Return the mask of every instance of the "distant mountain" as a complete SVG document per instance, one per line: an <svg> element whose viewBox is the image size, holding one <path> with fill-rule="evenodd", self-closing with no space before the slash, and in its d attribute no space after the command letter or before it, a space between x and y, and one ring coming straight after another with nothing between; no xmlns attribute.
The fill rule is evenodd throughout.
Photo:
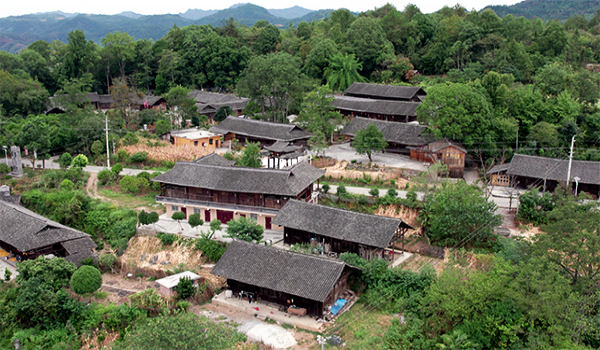
<svg viewBox="0 0 600 350"><path fill-rule="evenodd" d="M73 17L79 15L79 13L68 13L60 11L49 11L51 12L36 13L32 15L56 15L61 16L67 18Z"/></svg>
<svg viewBox="0 0 600 350"><path fill-rule="evenodd" d="M510 6L504 5L491 6L485 7L493 10L498 16L502 17L508 14L525 17L530 19L538 17L544 20L558 19L559 20L565 20L573 15L583 15L589 18L600 8L600 0L526 0Z"/></svg>
<svg viewBox="0 0 600 350"><path fill-rule="evenodd" d="M302 7L296 6L293 7L284 9L268 9L268 12L277 17L280 17L288 19L293 19L297 18L302 17L314 11Z"/></svg>
<svg viewBox="0 0 600 350"><path fill-rule="evenodd" d="M277 17L271 14L269 11L262 7L251 4L244 4L240 5L235 5L227 9L221 10L209 16L204 17L198 20L196 24L209 24L215 26L219 26L222 22L227 20L230 18L234 18L236 22L249 26L252 26L257 20L265 20L273 24L285 24L289 22L289 20L281 17Z"/></svg>
<svg viewBox="0 0 600 350"><path fill-rule="evenodd" d="M143 16L137 13L130 11L126 11L119 13L119 15L130 18L137 19Z"/></svg>
<svg viewBox="0 0 600 350"><path fill-rule="evenodd" d="M286 26L291 22L296 25L303 21L310 22L328 17L332 10L323 10L310 12L301 17L292 19L276 16L264 8L251 4L239 4L227 9L218 11L188 10L184 15L163 15L144 16L131 12L124 12L118 15L68 14L60 11L13 17L0 18L0 50L16 53L25 48L31 43L37 40L44 40L50 42L58 40L66 43L69 31L78 30L83 30L87 39L99 43L105 35L116 31L127 32L136 39L152 39L157 40L163 37L175 24L180 27L196 24L209 24L215 26L219 26L225 21L232 17L239 23L250 26L259 20L265 20L272 24ZM209 14L195 20L184 17L185 14L193 17L195 11L197 16L204 12Z"/></svg>
<svg viewBox="0 0 600 350"><path fill-rule="evenodd" d="M213 14L219 11L217 10L209 10L193 9L189 9L185 12L179 14L181 17L192 20L196 20Z"/></svg>

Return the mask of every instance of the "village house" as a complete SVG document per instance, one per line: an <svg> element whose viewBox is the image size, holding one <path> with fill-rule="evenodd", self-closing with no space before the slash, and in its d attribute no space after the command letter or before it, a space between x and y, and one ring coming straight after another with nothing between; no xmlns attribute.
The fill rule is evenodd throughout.
<svg viewBox="0 0 600 350"><path fill-rule="evenodd" d="M344 263L338 260L303 254L257 244L234 240L212 270L212 274L223 277L227 279L227 288L232 291L234 296L255 301L273 303L296 310L303 309L309 316L322 317L329 311L329 307L346 294L348 289L347 280L350 270Z"/></svg>
<svg viewBox="0 0 600 350"><path fill-rule="evenodd" d="M203 281L203 277L200 276L190 271L186 271L179 273L156 280L156 282L159 286L159 291L163 296L170 297L175 297L177 294L176 288L180 280L184 278L189 278L192 282L193 286L197 288L199 281Z"/></svg>
<svg viewBox="0 0 600 350"><path fill-rule="evenodd" d="M467 151L462 144L446 139L440 139L423 146L415 147L410 149L410 159L432 164L439 163L446 165L449 177L454 178L464 178L465 159Z"/></svg>
<svg viewBox="0 0 600 350"><path fill-rule="evenodd" d="M81 104L83 106L88 105L92 107L92 109L105 111L114 108L114 98L109 94L99 94L96 92L89 93L82 99ZM166 99L160 96L148 95L144 95L142 98L132 97L132 103L136 110L152 109L160 111L166 111L167 107L167 103ZM49 98L49 108L44 114L60 114L65 112L65 107L61 105L60 100L65 97L64 96L53 96Z"/></svg>
<svg viewBox="0 0 600 350"><path fill-rule="evenodd" d="M95 256L93 250L96 245L88 234L79 231L65 226L39 215L11 201L0 200L0 254L5 255L10 254L14 260L34 259L41 255L48 256L63 257L79 266L82 260Z"/></svg>
<svg viewBox="0 0 600 350"><path fill-rule="evenodd" d="M197 128L190 129L186 129L174 131L170 131L170 140L175 146L190 147L201 147L209 149L215 149L220 147L220 143L222 134L218 134L208 131Z"/></svg>
<svg viewBox="0 0 600 350"><path fill-rule="evenodd" d="M278 141L283 141L293 145L297 145L306 146L308 140L312 135L308 132L293 124L276 123L237 117L228 117L223 121L210 129L211 132L223 134L225 142L236 139L243 144L247 142L259 142L261 146L272 145Z"/></svg>
<svg viewBox="0 0 600 350"><path fill-rule="evenodd" d="M355 82L343 92L345 96L348 96L380 100L400 101L409 102L422 102L426 95L426 92L421 87L415 86L402 86Z"/></svg>
<svg viewBox="0 0 600 350"><path fill-rule="evenodd" d="M308 243L319 246L325 254L334 253L336 255L347 252L356 254L363 258L368 260L385 258L393 260L394 255L393 246L398 242L402 242L402 253L405 233L410 229L415 229L399 219L361 213L333 207L293 200L289 200L279 212L273 221L274 224L284 227L284 243L290 245L302 243Z"/></svg>
<svg viewBox="0 0 600 350"><path fill-rule="evenodd" d="M196 105L198 108L199 115L205 115L212 120L217 110L224 106L229 106L237 115L241 115L243 110L251 99L241 97L231 94L227 94L208 92L200 90L193 90L187 94L196 100Z"/></svg>
<svg viewBox="0 0 600 350"><path fill-rule="evenodd" d="M235 160L228 160L214 152L212 153L194 160L195 163L211 165L222 166L234 166L236 162Z"/></svg>
<svg viewBox="0 0 600 350"><path fill-rule="evenodd" d="M309 202L313 198L313 184L324 174L324 170L319 170L306 162L302 162L285 169L250 168L215 164L218 160L217 155L204 157L196 162L179 162L169 171L150 179L161 184L161 192L155 199L166 206L168 216L177 211L183 211L187 216L197 212L206 223L216 218L223 223L241 217L248 217L256 220L258 224L268 229L282 229L272 225L272 219L290 198Z"/></svg>
<svg viewBox="0 0 600 350"><path fill-rule="evenodd" d="M383 121L359 117L355 117L342 131L342 134L355 138L358 130L365 129L372 123L383 133L384 140L388 142L388 146L385 150L385 152L397 153L409 155L411 150L407 147L412 147L423 146L432 140L422 133L428 128L423 125L402 123Z"/></svg>
<svg viewBox="0 0 600 350"><path fill-rule="evenodd" d="M515 154L510 163L498 165L491 169L487 174L491 176L491 185L496 186L510 186L523 189L541 188L543 192L548 191L553 192L560 183L566 184L567 180L569 165L569 160L565 159L559 159L528 155L520 154ZM589 161L573 160L571 166L570 178L572 190L577 190L577 193L584 192L588 193L596 198L600 198L600 162Z"/></svg>
<svg viewBox="0 0 600 350"><path fill-rule="evenodd" d="M295 164L294 163L294 160L297 164L300 156L304 155L304 147L299 145L293 145L289 142L283 141L278 141L271 145L264 146L263 151L260 153L268 158L268 168L279 168Z"/></svg>

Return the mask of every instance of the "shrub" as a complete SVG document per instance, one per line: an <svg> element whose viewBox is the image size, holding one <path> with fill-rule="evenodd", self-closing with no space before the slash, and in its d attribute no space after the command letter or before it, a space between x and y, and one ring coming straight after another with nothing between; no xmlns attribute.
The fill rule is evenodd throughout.
<svg viewBox="0 0 600 350"><path fill-rule="evenodd" d="M226 249L226 244L222 242L212 240L205 238L200 239L196 240L195 248L203 253L203 255L207 257L208 260L216 263L222 256Z"/></svg>
<svg viewBox="0 0 600 350"><path fill-rule="evenodd" d="M199 213L195 213L189 216L191 217L188 218L188 222L192 228L203 225L204 221L200 218L200 214Z"/></svg>
<svg viewBox="0 0 600 350"><path fill-rule="evenodd" d="M71 287L75 293L80 295L92 293L100 288L102 283L102 277L100 271L96 268L92 266L86 265L82 265L78 270L74 272L71 278Z"/></svg>
<svg viewBox="0 0 600 350"><path fill-rule="evenodd" d="M98 180L99 180L102 185L106 185L109 182L113 175L112 171L107 169L103 169L105 170L101 170L97 175Z"/></svg>
<svg viewBox="0 0 600 350"><path fill-rule="evenodd" d="M372 188L369 192L370 195L374 197L378 197L379 195L379 189L375 188Z"/></svg>
<svg viewBox="0 0 600 350"><path fill-rule="evenodd" d="M121 149L117 151L117 155L119 163L120 162L127 162L129 158L129 155L127 151L123 149Z"/></svg>
<svg viewBox="0 0 600 350"><path fill-rule="evenodd" d="M163 244L164 245L171 245L176 241L177 237L177 235L168 233L164 233L160 232L157 234L157 238L159 238Z"/></svg>
<svg viewBox="0 0 600 350"><path fill-rule="evenodd" d="M67 179L65 179L61 182L60 187L60 189L63 190L68 191L72 191L74 188L74 184L71 180Z"/></svg>
<svg viewBox="0 0 600 350"><path fill-rule="evenodd" d="M88 158L84 155L82 154L80 154L74 158L73 159L71 165L75 168L79 170L81 170L89 164Z"/></svg>
<svg viewBox="0 0 600 350"><path fill-rule="evenodd" d="M0 165L0 174L7 174L12 171L11 170L11 169L7 164L3 163L1 164Z"/></svg>
<svg viewBox="0 0 600 350"><path fill-rule="evenodd" d="M246 218L241 216L238 220L232 220L228 222L227 235L226 237L237 239L249 242L260 242L263 238L264 228L258 224L255 220Z"/></svg>
<svg viewBox="0 0 600 350"><path fill-rule="evenodd" d="M60 156L59 161L60 168L64 169L68 168L71 164L73 158L69 153L65 152Z"/></svg>
<svg viewBox="0 0 600 350"><path fill-rule="evenodd" d="M112 173L116 178L123 169L123 165L118 163L111 168ZM122 150L119 151L119 152L120 153Z"/></svg>
<svg viewBox="0 0 600 350"><path fill-rule="evenodd" d="M4 279L5 282L9 282L12 274L11 271L7 268L5 268Z"/></svg>
<svg viewBox="0 0 600 350"><path fill-rule="evenodd" d="M339 185L341 186L338 186L336 193L337 196L342 197L346 196L348 193L345 186L343 185Z"/></svg>
<svg viewBox="0 0 600 350"><path fill-rule="evenodd" d="M112 254L105 254L100 256L99 259L99 264L100 268L104 271L113 270L116 266L118 259L115 254L110 253Z"/></svg>
<svg viewBox="0 0 600 350"><path fill-rule="evenodd" d="M324 184L322 187L322 192L326 194L330 189L330 188L329 184Z"/></svg>
<svg viewBox="0 0 600 350"><path fill-rule="evenodd" d="M386 196L392 198L396 198L398 196L398 192L393 188L392 188L387 191Z"/></svg>
<svg viewBox="0 0 600 350"><path fill-rule="evenodd" d="M135 176L138 178L143 178L149 181L151 177L150 173L149 173L145 171L144 171L142 172L141 172L137 175Z"/></svg>
<svg viewBox="0 0 600 350"><path fill-rule="evenodd" d="M193 281L188 277L184 277L179 279L179 281L175 289L177 292L177 299L186 299L191 296L192 296L195 290L193 283Z"/></svg>
<svg viewBox="0 0 600 350"><path fill-rule="evenodd" d="M141 152L137 152L131 155L130 157L130 161L133 163L141 163L148 159L148 153L144 151Z"/></svg>
<svg viewBox="0 0 600 350"><path fill-rule="evenodd" d="M124 146L134 145L138 143L139 141L138 136L133 133L129 132L123 137L122 142Z"/></svg>
<svg viewBox="0 0 600 350"><path fill-rule="evenodd" d="M131 176L124 176L119 183L122 188L129 192L134 194L138 194L149 187L149 181L144 178L138 178Z"/></svg>

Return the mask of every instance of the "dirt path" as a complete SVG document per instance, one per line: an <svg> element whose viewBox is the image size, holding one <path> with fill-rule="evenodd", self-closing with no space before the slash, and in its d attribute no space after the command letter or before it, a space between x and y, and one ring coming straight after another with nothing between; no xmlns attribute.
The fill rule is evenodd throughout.
<svg viewBox="0 0 600 350"><path fill-rule="evenodd" d="M107 201L112 202L111 200L98 194L97 185L98 178L97 177L97 173L91 172L87 182L86 187L86 191L90 197L104 201Z"/></svg>

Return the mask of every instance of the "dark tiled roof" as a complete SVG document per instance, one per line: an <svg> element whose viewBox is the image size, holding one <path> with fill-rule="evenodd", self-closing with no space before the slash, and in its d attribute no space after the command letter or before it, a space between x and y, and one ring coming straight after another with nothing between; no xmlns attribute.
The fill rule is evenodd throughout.
<svg viewBox="0 0 600 350"><path fill-rule="evenodd" d="M93 249L97 246L91 239L89 235L65 226L50 220L18 205L0 201L0 240L24 252L52 245L58 243L69 245L68 241L78 240L70 245L73 249L79 251L76 247L84 245ZM91 256L91 249L88 249L88 256Z"/></svg>
<svg viewBox="0 0 600 350"><path fill-rule="evenodd" d="M498 165L495 166L486 173L487 175L496 173L508 170L510 163L506 163Z"/></svg>
<svg viewBox="0 0 600 350"><path fill-rule="evenodd" d="M399 219L360 213L337 208L293 200L289 200L273 220L274 224L341 240L362 244L379 248L387 248L398 227L413 228Z"/></svg>
<svg viewBox="0 0 600 350"><path fill-rule="evenodd" d="M344 94L350 96L354 95L359 96L379 97L404 99L408 100L412 98L416 95L426 95L425 91L420 87L406 86L398 86L377 84L363 83L355 82L345 90Z"/></svg>
<svg viewBox="0 0 600 350"><path fill-rule="evenodd" d="M311 134L305 131L293 124L274 123L237 117L228 117L218 125L214 126L209 130L212 132L225 134L228 133L233 133L242 136L247 136L271 140L291 141L310 138Z"/></svg>
<svg viewBox="0 0 600 350"><path fill-rule="evenodd" d="M342 133L351 136L356 136L357 130L365 129L371 124L373 124L383 133L385 141L414 146L419 145L427 144L427 139L420 134L427 128L427 126L404 123L383 121L374 119L356 117L354 120L343 129Z"/></svg>
<svg viewBox="0 0 600 350"><path fill-rule="evenodd" d="M542 157L520 154L515 154L507 167L502 167L498 166L489 171L488 174L506 170L506 174L515 176L519 176L559 181L566 181L569 161L567 160ZM600 185L600 162L572 160L571 178L580 177L579 183L588 184Z"/></svg>
<svg viewBox="0 0 600 350"><path fill-rule="evenodd" d="M384 115L397 116L402 116L417 117L416 110L420 103L416 102L394 101L344 96L338 96L336 95L332 103L337 109L355 112L360 112Z"/></svg>
<svg viewBox="0 0 600 350"><path fill-rule="evenodd" d="M212 274L240 282L285 293L320 302L324 302L343 272L345 264L340 261L292 252L286 250L240 241L233 241L211 272Z"/></svg>
<svg viewBox="0 0 600 350"><path fill-rule="evenodd" d="M233 160L228 160L221 156L213 152L213 153L210 154L199 158L195 160L194 159L194 163L210 165L225 166L231 166L235 165L236 162Z"/></svg>
<svg viewBox="0 0 600 350"><path fill-rule="evenodd" d="M464 153L467 153L466 149L459 143L451 141L447 139L441 139L432 142L428 144L430 151L431 151L435 153L447 147L451 146L455 148Z"/></svg>
<svg viewBox="0 0 600 350"><path fill-rule="evenodd" d="M161 102L161 100L166 102L166 101L162 96L158 96L150 95L151 96L146 96L144 97L144 101L147 102L150 107L151 107L160 102Z"/></svg>
<svg viewBox="0 0 600 350"><path fill-rule="evenodd" d="M193 98L199 103L204 104L222 104L242 102L247 102L250 100L247 98L242 98L232 94L226 94L207 92L199 90L194 90L188 93L188 95Z"/></svg>
<svg viewBox="0 0 600 350"><path fill-rule="evenodd" d="M264 146L264 149L270 151L280 153L286 153L296 151L302 148L301 146L290 145L290 143L285 141L277 141L272 145Z"/></svg>
<svg viewBox="0 0 600 350"><path fill-rule="evenodd" d="M232 192L253 193L287 196L296 196L324 174L324 170L320 170L305 162L301 162L286 170L274 170L276 169L219 166L189 162L178 162L173 169L155 177L150 181L176 185Z"/></svg>

